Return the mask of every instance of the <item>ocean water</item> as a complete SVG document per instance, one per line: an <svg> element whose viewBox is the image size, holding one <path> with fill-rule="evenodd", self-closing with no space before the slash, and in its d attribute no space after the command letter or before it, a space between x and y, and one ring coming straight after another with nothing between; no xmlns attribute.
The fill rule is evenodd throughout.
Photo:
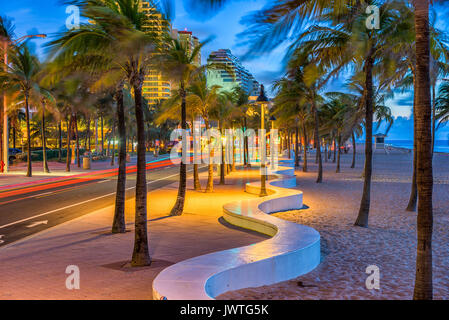
<svg viewBox="0 0 449 320"><path fill-rule="evenodd" d="M390 140L386 139L384 143L389 144L393 146L398 147L409 149L413 149L413 140ZM445 153L449 153L449 140L436 140L435 143L435 152Z"/></svg>

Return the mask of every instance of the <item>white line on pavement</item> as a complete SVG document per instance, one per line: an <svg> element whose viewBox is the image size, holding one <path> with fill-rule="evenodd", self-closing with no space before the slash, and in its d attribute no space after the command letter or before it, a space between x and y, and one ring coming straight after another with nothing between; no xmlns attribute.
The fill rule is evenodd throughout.
<svg viewBox="0 0 449 320"><path fill-rule="evenodd" d="M7 224L0 226L0 229L8 227L17 224L37 218L43 216L59 211L70 208L87 203L107 197L116 194L116 192L112 192L114 193L111 193L94 198L77 203L73 204L60 208L56 209L40 214L30 217L23 219ZM147 185L150 184L171 178L179 175L179 173L177 174L171 175L166 177L148 182ZM136 188L135 187L134 185L133 187L127 188L126 191ZM186 171L189 172L193 171L193 169Z"/></svg>
<svg viewBox="0 0 449 320"><path fill-rule="evenodd" d="M48 222L48 220L43 220L45 221L39 221L32 223L28 225L27 224L27 228L31 228L35 227L39 225L45 224L45 226Z"/></svg>
<svg viewBox="0 0 449 320"><path fill-rule="evenodd" d="M111 181L110 179L106 179L108 180L104 180L97 182L99 184Z"/></svg>
<svg viewBox="0 0 449 320"><path fill-rule="evenodd" d="M46 195L53 193L53 191L49 192L47 192L32 196L34 197L38 197Z"/></svg>

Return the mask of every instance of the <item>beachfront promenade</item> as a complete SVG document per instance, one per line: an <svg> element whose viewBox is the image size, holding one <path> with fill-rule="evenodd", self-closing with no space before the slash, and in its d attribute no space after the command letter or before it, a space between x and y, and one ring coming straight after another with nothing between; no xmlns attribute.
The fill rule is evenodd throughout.
<svg viewBox="0 0 449 320"><path fill-rule="evenodd" d="M276 283L281 281L288 280L311 271L320 263L320 237L317 231L309 227L292 223L268 215L275 212L303 209L303 194L300 190L289 189L296 186L296 178L294 174L293 162L288 160L281 160L280 164L267 184L267 190L268 196L255 199L233 201L223 206L223 218L232 225L266 234L273 238L252 245L216 252L183 261L165 269L156 278L153 283L153 296L158 299L197 300L209 300L228 291ZM245 185L245 191L251 194L260 195L260 182L250 182Z"/></svg>
<svg viewBox="0 0 449 320"><path fill-rule="evenodd" d="M152 282L162 270L179 262L202 255L258 243L267 240L267 236L233 227L222 219L224 204L237 200L260 199L255 195L244 192L244 184L259 180L258 170L240 170L226 177L226 186L216 185L214 194L195 193L189 180L185 214L179 217L166 217L175 199L177 190L176 183L150 192L148 200L150 247L153 263L151 267L133 269L129 267L133 244L133 233L114 235L109 234L113 211L110 206L46 231L0 251L0 272L2 276L2 288L0 298L9 299L136 299L152 299ZM351 154L342 154L342 173L335 174L335 164L331 162L324 163L324 183L316 184L316 167L313 154L309 158L309 172L303 173L299 167L296 171L297 190L303 191L305 209L274 214L274 216L316 229L321 235L321 263L316 269L296 279L264 287L244 289L223 294L217 299L352 299L410 299L412 292L416 246L416 214L403 211L408 199L412 169L411 155L402 153L375 153L370 228L366 229L353 227L361 195L363 159L363 150L359 150L356 169L349 169L352 158ZM435 156L435 235L434 239L435 261L434 274L438 280L435 284L435 298L448 298L449 277L445 269L449 262L449 250L444 242L449 236L449 222L447 218L449 198L449 155L439 154ZM379 266L381 273L381 290L370 291L365 288L366 267L373 264ZM65 270L68 265L78 265L81 273L81 290L67 290L65 284L67 276ZM127 229L133 230L133 203L131 199L127 204ZM205 186L205 175L201 174L202 185Z"/></svg>

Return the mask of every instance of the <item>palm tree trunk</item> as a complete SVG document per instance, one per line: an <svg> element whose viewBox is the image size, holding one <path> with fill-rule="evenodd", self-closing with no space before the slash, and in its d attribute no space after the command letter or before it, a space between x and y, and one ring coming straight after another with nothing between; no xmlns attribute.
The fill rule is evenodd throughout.
<svg viewBox="0 0 449 320"><path fill-rule="evenodd" d="M299 167L299 129L298 124L296 124L295 131L295 167Z"/></svg>
<svg viewBox="0 0 449 320"><path fill-rule="evenodd" d="M198 150L195 149L193 155L193 163L194 161L193 168L194 188L195 191L200 191L202 190L201 185L199 178L199 165L195 162L198 161L197 156ZM194 128L195 124L195 116L193 113L192 118L192 134L196 129ZM201 161L201 150L199 150L200 156L199 154L200 158L199 158ZM195 143L194 141L194 145L195 147Z"/></svg>
<svg viewBox="0 0 449 320"><path fill-rule="evenodd" d="M236 148L235 144L234 135L231 137L232 141L232 150L233 154L232 161L232 165L230 167L230 171L233 172L236 170ZM233 130L234 132L234 129Z"/></svg>
<svg viewBox="0 0 449 320"><path fill-rule="evenodd" d="M328 160L330 160L332 156L333 150L332 152L332 148L331 150L333 144L335 148L335 143L333 139L330 142L329 146L328 155Z"/></svg>
<svg viewBox="0 0 449 320"><path fill-rule="evenodd" d="M337 142L334 138L334 159L333 157L332 161L334 164L337 160Z"/></svg>
<svg viewBox="0 0 449 320"><path fill-rule="evenodd" d="M417 128L416 120L417 122L416 113L417 93L415 89L414 91L414 103L413 108L414 130L414 137L413 160L413 165L412 182L410 196L408 204L406 210L412 212L416 211L417 202L418 198L417 185L417 136L416 132ZM414 81L414 87L416 84L414 79Z"/></svg>
<svg viewBox="0 0 449 320"><path fill-rule="evenodd" d="M87 120L87 130L86 135L87 145L85 149L89 151L90 153L91 149L91 133L90 129L91 121L90 115Z"/></svg>
<svg viewBox="0 0 449 320"><path fill-rule="evenodd" d="M316 147L316 151L318 162L318 174L317 178L316 183L322 183L323 169L322 163L321 146L319 134L319 122L318 111L314 100L313 102L313 109L315 126L314 131L315 131Z"/></svg>
<svg viewBox="0 0 449 320"><path fill-rule="evenodd" d="M366 96L365 119L366 136L365 147L365 160L364 185L360 207L357 219L355 223L356 226L364 227L368 227L368 222L370 206L370 195L372 172L372 155L373 157L372 145L373 133L372 135L373 125L373 79L372 70L374 62L372 55L373 50L372 49L365 62L365 77L366 75L365 84Z"/></svg>
<svg viewBox="0 0 449 320"><path fill-rule="evenodd" d="M324 158L324 159L327 164L328 160L328 145L326 141L325 143Z"/></svg>
<svg viewBox="0 0 449 320"><path fill-rule="evenodd" d="M247 163L246 152L246 138L245 134L246 130L246 116L244 116L243 119L242 132L243 130L243 164L245 167Z"/></svg>
<svg viewBox="0 0 449 320"><path fill-rule="evenodd" d="M104 146L104 130L103 115L100 115L101 129L101 153L104 154L103 150Z"/></svg>
<svg viewBox="0 0 449 320"><path fill-rule="evenodd" d="M123 84L120 84L116 93L115 100L116 98L117 106L118 132L119 136L119 147L118 162L119 166L116 192L115 207L112 229L112 233L123 233L126 231L125 216L126 174L126 137L125 116L123 98Z"/></svg>
<svg viewBox="0 0 449 320"><path fill-rule="evenodd" d="M351 135L352 139L353 149L353 157L352 161L351 168L355 168L356 156L356 144L355 135L353 131L352 131Z"/></svg>
<svg viewBox="0 0 449 320"><path fill-rule="evenodd" d="M62 123L63 122L59 121L58 126L58 142L59 147L58 156L58 161L61 162L62 160Z"/></svg>
<svg viewBox="0 0 449 320"><path fill-rule="evenodd" d="M188 156L186 153L186 146L188 142L186 141L185 132L187 128L186 102L186 96L185 85L183 81L181 81L180 87L182 103L181 104L181 127L183 130L183 137L182 160L180 166L180 178L178 191L177 198L176 202L170 213L171 216L177 216L182 215L184 208L186 188L186 164L185 160L186 160Z"/></svg>
<svg viewBox="0 0 449 320"><path fill-rule="evenodd" d="M71 156L70 143L71 145L71 133L72 119L72 115L69 115L69 119L67 125L67 147L66 166L66 172L70 172Z"/></svg>
<svg viewBox="0 0 449 320"><path fill-rule="evenodd" d="M108 142L107 146L106 155L108 158L110 155L110 150L111 138L109 137L107 137ZM107 136L110 131L106 134Z"/></svg>
<svg viewBox="0 0 449 320"><path fill-rule="evenodd" d="M291 159L291 134L289 130L287 130L287 136L288 152L288 159Z"/></svg>
<svg viewBox="0 0 449 320"><path fill-rule="evenodd" d="M135 237L133 253L131 264L134 266L143 266L151 264L151 258L149 253L147 227L147 193L146 170L145 134L145 130L144 115L142 103L142 94L143 74L139 74L136 79L134 79L133 84L135 103L135 110L137 130L137 138L138 142L137 151L137 171L136 186L135 209Z"/></svg>
<svg viewBox="0 0 449 320"><path fill-rule="evenodd" d="M77 115L75 112L74 117L75 130L76 140L76 159L78 168L82 167L81 166L80 161L80 155L79 140L78 123Z"/></svg>
<svg viewBox="0 0 449 320"><path fill-rule="evenodd" d="M112 151L111 162L111 166L114 166L115 162L115 122L113 118L112 125Z"/></svg>
<svg viewBox="0 0 449 320"><path fill-rule="evenodd" d="M198 164L193 163L194 179L194 190L196 191L200 191L202 190L201 185L199 178L199 173Z"/></svg>
<svg viewBox="0 0 449 320"><path fill-rule="evenodd" d="M32 174L32 170L31 153L31 144L30 123L29 102L29 95L27 92L25 95L26 119L27 135L27 172L26 176L31 178Z"/></svg>
<svg viewBox="0 0 449 320"><path fill-rule="evenodd" d="M432 158L431 135L431 112L430 89L429 66L430 53L429 44L429 1L414 1L415 13L416 49L416 54L417 60L416 67L417 83L416 81L417 101L416 109L417 139L417 183L418 191L417 246L416 271L415 281L414 296L414 300L429 300L433 298L432 268L432 248L433 214L432 198L433 186Z"/></svg>
<svg viewBox="0 0 449 320"><path fill-rule="evenodd" d="M340 168L341 152L341 136L339 136L338 139L338 151L337 160L336 173L340 173Z"/></svg>
<svg viewBox="0 0 449 320"><path fill-rule="evenodd" d="M13 135L13 148L16 149L16 130L15 126L12 127Z"/></svg>
<svg viewBox="0 0 449 320"><path fill-rule="evenodd" d="M214 171L213 166L213 162L212 160L214 156L214 152L213 148L210 147L209 154L208 174L207 186L206 187L206 192L213 192L213 173ZM206 130L207 132L209 129L210 128L208 119L204 118ZM212 141L211 137L209 140L208 138L208 145L211 146Z"/></svg>
<svg viewBox="0 0 449 320"><path fill-rule="evenodd" d="M221 143L221 155L220 172L220 176L219 185L225 185L225 152L223 143ZM223 130L221 127L221 120L220 123L220 133L222 137L223 135Z"/></svg>
<svg viewBox="0 0 449 320"><path fill-rule="evenodd" d="M49 173L50 171L48 167L47 157L46 152L46 145L45 126L45 105L46 104L42 103L42 135L43 153L43 166L44 172Z"/></svg>
<svg viewBox="0 0 449 320"><path fill-rule="evenodd" d="M304 157L303 162L303 172L307 172L308 167L307 164L307 151L308 139L306 131L305 120L302 121L303 136L304 140L303 153Z"/></svg>

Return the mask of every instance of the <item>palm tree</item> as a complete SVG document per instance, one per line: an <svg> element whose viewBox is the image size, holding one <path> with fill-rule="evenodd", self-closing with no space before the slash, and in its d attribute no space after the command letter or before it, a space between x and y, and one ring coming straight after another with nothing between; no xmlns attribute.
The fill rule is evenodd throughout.
<svg viewBox="0 0 449 320"><path fill-rule="evenodd" d="M283 78L275 83L274 87L277 91L277 95L274 99L275 106L273 112L277 119L283 122L290 120L295 121L295 167L299 167L299 132L302 131L302 136L304 141L303 152L304 150L303 168L303 172L307 172L307 148L308 140L307 135L309 123L311 122L310 115L310 104L304 99L305 91L306 90L301 77L293 77L293 79L291 74L290 77Z"/></svg>
<svg viewBox="0 0 449 320"><path fill-rule="evenodd" d="M327 83L328 77L325 77L325 71L321 66L317 66L313 59L313 52L308 50L308 48L300 48L295 50L294 54L289 62L289 67L292 77L303 84L303 92L302 97L305 103L310 105L311 118L313 119L314 127L314 137L316 148L316 154L318 165L318 173L316 182L321 184L323 177L323 171L321 149L321 139L319 131L320 126L319 117L319 104L322 99L317 92Z"/></svg>
<svg viewBox="0 0 449 320"><path fill-rule="evenodd" d="M234 110L235 106L233 102L233 93L224 91L218 96L217 102L214 106L210 112L211 117L218 121L219 130L223 140L225 138L225 134L224 130L227 124L231 122L230 118ZM220 177L219 185L225 185L225 177L227 170L226 171L225 155L224 144L220 141L218 142L221 147Z"/></svg>
<svg viewBox="0 0 449 320"><path fill-rule="evenodd" d="M192 50L176 39L171 39L166 47L164 53L161 57L161 69L166 72L173 81L179 85L179 93L181 100L181 128L184 132L187 128L187 112L186 107L187 89L191 83L197 79L199 75L205 71L208 66L199 66L196 62L202 48L207 42L207 41L197 46ZM182 160L180 166L180 178L176 203L169 214L173 216L181 215L184 209L186 186L186 156L185 151L187 142L185 137L183 137L183 145Z"/></svg>
<svg viewBox="0 0 449 320"><path fill-rule="evenodd" d="M341 144L347 140L349 134L352 133L352 128L347 127L348 120L351 116L354 110L354 104L351 104L351 96L349 95L338 93L331 93L327 95L330 99L330 101L323 105L322 110L324 121L322 128L327 132L331 132L335 135L338 149L336 173L340 172Z"/></svg>
<svg viewBox="0 0 449 320"><path fill-rule="evenodd" d="M170 98L166 99L162 102L157 114L156 119L156 125L162 125L169 120L181 121L180 110L181 112L182 100L180 90L173 90ZM189 120L191 132L195 131L194 130L194 123L196 119L196 114L200 111L200 107L198 107L198 101L199 97L191 93L191 89L195 90L196 82L187 88L186 107L186 114L189 115ZM201 191L201 185L199 179L199 171L198 164L194 163L194 190ZM206 127L210 126L209 125L208 121L204 121L206 122Z"/></svg>
<svg viewBox="0 0 449 320"><path fill-rule="evenodd" d="M416 77L415 90L417 91L416 102L416 111L417 171L418 207L417 228L418 240L417 247L416 270L414 294L414 299L421 300L433 299L432 270L432 246L433 212L432 200L433 184L432 160L431 135L431 102L429 69L430 57L429 16L429 0L417 1L413 2L415 13L416 51Z"/></svg>
<svg viewBox="0 0 449 320"><path fill-rule="evenodd" d="M242 119L242 124L241 124L243 131L244 135L243 148L243 164L246 166L250 166L249 159L249 155L248 136L244 134L248 128L248 115L254 113L254 107L249 101L249 96L245 90L242 87L238 86L233 89L234 101L236 106L236 110L240 110L240 114Z"/></svg>
<svg viewBox="0 0 449 320"><path fill-rule="evenodd" d="M101 82L116 86L116 91L122 90L122 84L125 79L133 89L137 132L137 168L136 191L135 240L131 265L136 266L143 266L151 263L148 246L147 223L147 193L145 147L145 122L143 105L142 88L145 74L151 66L155 56L160 48L161 37L155 32L148 31L150 20L149 14L140 9L140 0L75 0L71 2L80 6L82 15L96 24L86 25L81 28L72 32L68 39L61 40L75 43L67 53L72 56L86 53L87 57L92 53L88 46L93 46L98 62L97 66L104 70L108 70ZM122 130L120 139L123 145L124 134ZM86 34L84 40L77 32ZM150 5L157 9L155 3L149 1ZM95 28L95 32L90 32L88 27ZM120 182L123 186L123 172ZM118 190L122 191L122 187L118 186ZM120 92L116 97L121 97Z"/></svg>
<svg viewBox="0 0 449 320"><path fill-rule="evenodd" d="M187 104L191 106L197 114L201 115L204 121L206 130L210 130L210 110L217 104L218 96L219 96L218 92L220 88L219 86L213 86L209 88L207 85L206 78L204 75L200 75L197 80L192 83L188 89ZM208 165L208 178L205 192L213 192L213 163L211 160ZM209 159L213 159L213 147L209 152ZM209 146L212 144L211 137L208 142Z"/></svg>
<svg viewBox="0 0 449 320"><path fill-rule="evenodd" d="M25 100L26 125L27 135L27 177L31 177L32 175L31 153L30 120L30 97L35 91L39 90L36 78L39 71L39 63L38 58L31 53L26 43L19 46L9 48L8 56L10 61L6 67L6 71L3 71L4 67L0 72L0 82L3 89L10 92L20 92Z"/></svg>
<svg viewBox="0 0 449 320"><path fill-rule="evenodd" d="M2 52L1 57L2 62L1 65L4 70L5 66L5 62L2 60L5 56L5 52L3 50L8 49L8 45L15 36L14 32L15 30L15 26L11 18L0 16L0 43L2 44L0 50ZM4 112L6 112L5 107L7 105L7 101L3 101L6 97L2 94L1 98L0 113L0 118L3 125L3 120L5 116ZM5 150L6 146L3 145L3 136L7 129L2 127L2 131L0 131L2 139L0 143L0 154L3 155ZM13 127L14 139L15 137L15 127ZM4 161L1 158L0 162ZM15 145L15 139L14 142Z"/></svg>
<svg viewBox="0 0 449 320"><path fill-rule="evenodd" d="M437 106L437 114L436 116L438 123L436 127L436 131L441 126L449 122L449 83L447 82L440 86L438 93L438 96L436 104Z"/></svg>
<svg viewBox="0 0 449 320"><path fill-rule="evenodd" d="M42 125L41 130L42 136L43 158L43 166L44 172L49 173L50 171L48 166L46 150L46 134L45 136L46 128L46 120L45 116L46 112L46 105L49 104L55 104L55 102L54 98L51 93L51 92L43 88L40 88L39 96L39 104L41 108L41 119Z"/></svg>

